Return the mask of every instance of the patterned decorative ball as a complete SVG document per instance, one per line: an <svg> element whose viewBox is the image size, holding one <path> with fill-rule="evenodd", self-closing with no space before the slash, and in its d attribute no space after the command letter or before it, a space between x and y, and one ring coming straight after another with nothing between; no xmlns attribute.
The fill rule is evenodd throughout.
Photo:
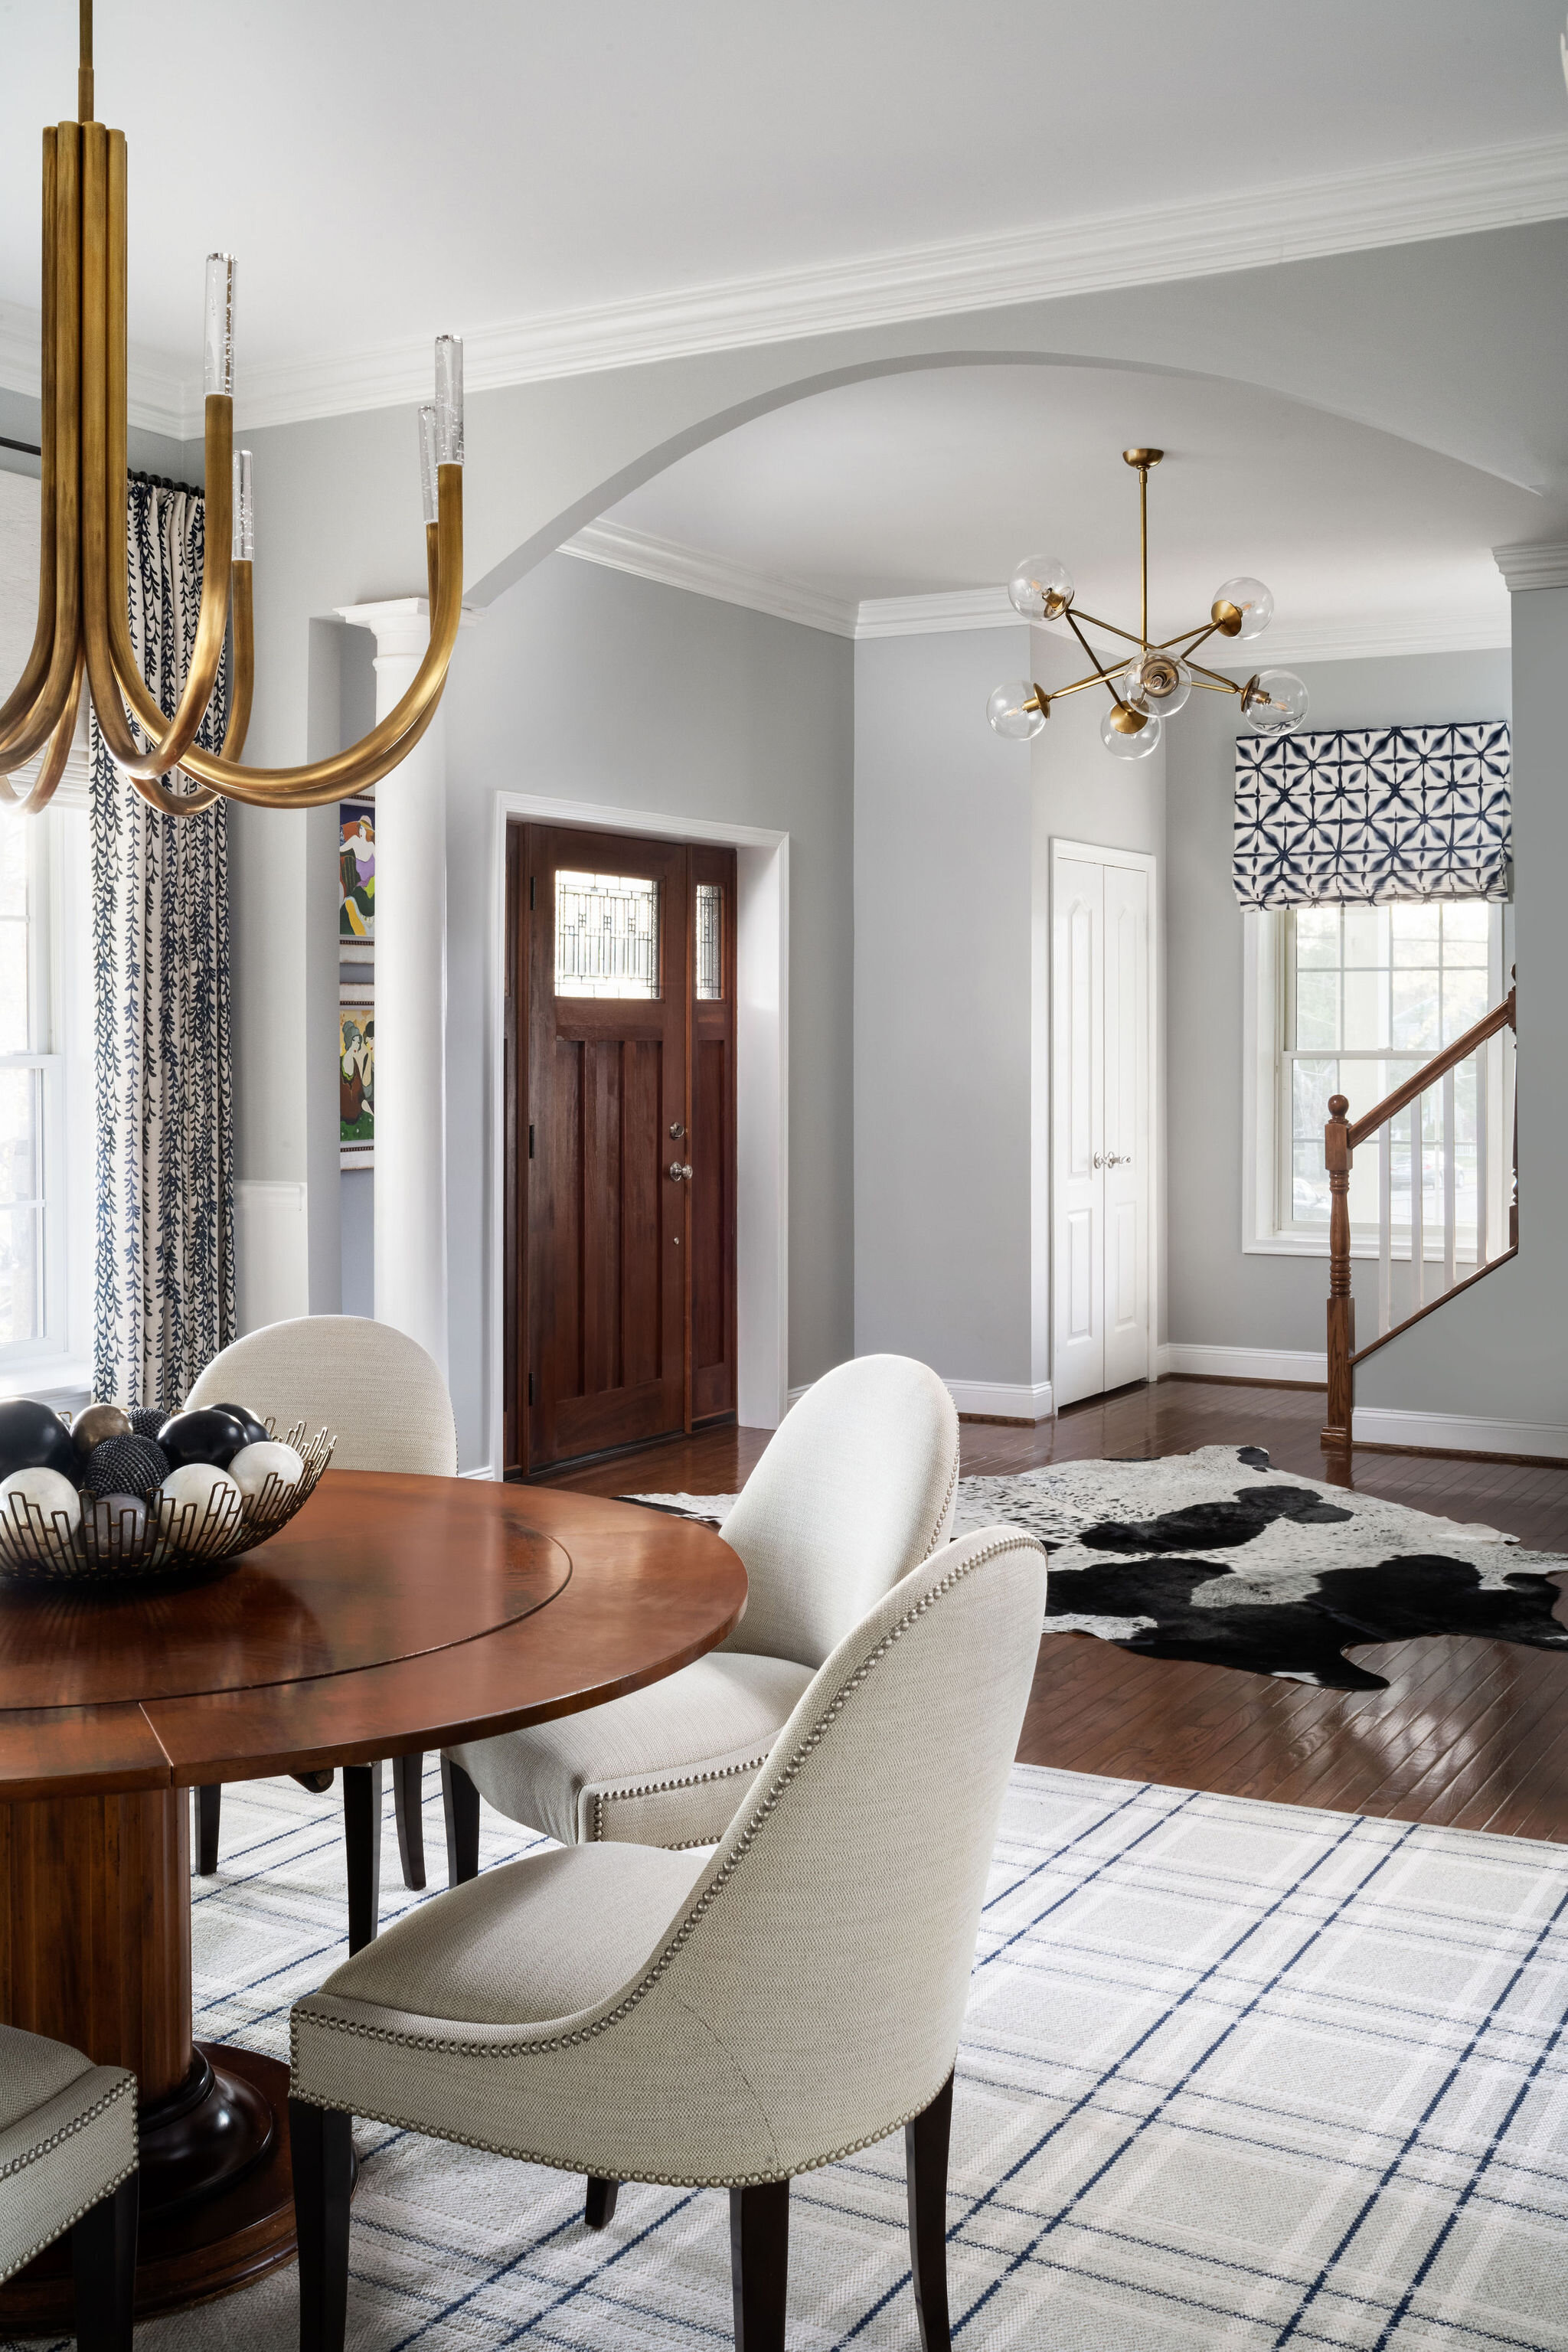
<svg viewBox="0 0 1568 2352"><path fill-rule="evenodd" d="M156 1439L160 1429L168 1416L159 1406L143 1406L130 1408L129 1416L132 1432L137 1435Z"/></svg>
<svg viewBox="0 0 1568 2352"><path fill-rule="evenodd" d="M132 1433L132 1419L122 1407L110 1402L94 1402L77 1414L71 1425L72 1441L78 1454L84 1461L99 1444L112 1438L130 1436Z"/></svg>
<svg viewBox="0 0 1568 2352"><path fill-rule="evenodd" d="M162 1486L171 1467L165 1454L154 1441L140 1434L107 1437L89 1456L85 1468L86 1483L96 1496L123 1493L145 1497Z"/></svg>
<svg viewBox="0 0 1568 2352"><path fill-rule="evenodd" d="M156 1438L172 1465L205 1464L224 1467L247 1442L243 1427L232 1413L220 1409L205 1407L184 1410L165 1421Z"/></svg>
<svg viewBox="0 0 1568 2352"><path fill-rule="evenodd" d="M226 1470L209 1463L191 1462L172 1468L153 1501L163 1524L178 1540L201 1534L215 1506L221 1511L223 1496L232 1496L237 1504L240 1490Z"/></svg>
<svg viewBox="0 0 1568 2352"><path fill-rule="evenodd" d="M263 1422L258 1419L248 1409L237 1404L225 1402L216 1402L206 1410L226 1413L238 1423L244 1433L244 1442L248 1444L268 1442L271 1433Z"/></svg>
<svg viewBox="0 0 1568 2352"><path fill-rule="evenodd" d="M0 1403L0 1479L18 1471L34 1467L48 1467L79 1486L82 1470L70 1433L58 1413L47 1405L32 1400L17 1399Z"/></svg>
<svg viewBox="0 0 1568 2352"><path fill-rule="evenodd" d="M272 1440L247 1445L231 1459L227 1469L244 1495L254 1500L259 1498L269 1478L277 1477L282 1496L293 1491L303 1475L304 1465L297 1450L284 1442Z"/></svg>
<svg viewBox="0 0 1568 2352"><path fill-rule="evenodd" d="M90 1507L89 1518L93 1538L100 1556L133 1555L144 1541L148 1517L148 1505L142 1496L127 1492L108 1493L99 1497Z"/></svg>

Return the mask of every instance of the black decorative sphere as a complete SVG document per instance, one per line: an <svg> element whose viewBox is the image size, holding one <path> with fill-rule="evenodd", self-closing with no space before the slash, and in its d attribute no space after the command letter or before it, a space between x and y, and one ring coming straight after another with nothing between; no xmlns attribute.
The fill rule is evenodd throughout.
<svg viewBox="0 0 1568 2352"><path fill-rule="evenodd" d="M216 1408L204 1407L183 1411L164 1422L156 1438L173 1467L199 1463L226 1467L235 1454L248 1442L242 1425L231 1412Z"/></svg>
<svg viewBox="0 0 1568 2352"><path fill-rule="evenodd" d="M86 1483L95 1495L102 1496L116 1493L145 1497L160 1486L169 1472L170 1461L163 1449L150 1437L132 1435L107 1438L93 1450L86 1463Z"/></svg>
<svg viewBox="0 0 1568 2352"><path fill-rule="evenodd" d="M160 1406L131 1407L129 1415L133 1433L156 1440L161 1428L168 1416Z"/></svg>
<svg viewBox="0 0 1568 2352"><path fill-rule="evenodd" d="M67 1426L50 1407L36 1401L18 1399L0 1403L0 1479L22 1469L41 1466L58 1471L78 1487L82 1484L83 1467Z"/></svg>
<svg viewBox="0 0 1568 2352"><path fill-rule="evenodd" d="M244 1433L244 1444L266 1443L272 1435L264 1423L246 1408L231 1402L220 1402L203 1410L228 1414L238 1423Z"/></svg>

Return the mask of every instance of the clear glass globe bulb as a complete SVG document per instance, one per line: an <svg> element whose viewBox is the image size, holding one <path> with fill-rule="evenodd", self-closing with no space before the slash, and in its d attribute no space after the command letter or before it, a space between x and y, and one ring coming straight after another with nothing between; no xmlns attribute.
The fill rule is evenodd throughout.
<svg viewBox="0 0 1568 2352"><path fill-rule="evenodd" d="M1116 724L1122 712L1113 706L1102 719L1100 730L1102 744L1112 756L1124 761L1135 761L1146 757L1157 748L1162 738L1163 725L1158 712L1152 711L1143 717L1143 725L1135 732L1125 731Z"/></svg>
<svg viewBox="0 0 1568 2352"><path fill-rule="evenodd" d="M1047 555L1030 555L1017 566L1007 588L1011 604L1022 616L1033 622L1058 621L1072 600L1075 587L1070 574L1059 559Z"/></svg>
<svg viewBox="0 0 1568 2352"><path fill-rule="evenodd" d="M1259 674L1243 692L1243 711L1250 726L1262 735L1282 735L1291 733L1300 725L1309 707L1309 689L1300 676L1283 669L1271 669Z"/></svg>
<svg viewBox="0 0 1568 2352"><path fill-rule="evenodd" d="M994 732L1009 740L1028 740L1040 732L1046 723L1047 712L1040 706L1042 699L1032 681L1026 679L1008 682L994 688L987 703L987 719Z"/></svg>
<svg viewBox="0 0 1568 2352"><path fill-rule="evenodd" d="M1189 698L1193 687L1192 672L1173 655L1154 649L1134 657L1119 686L1123 698L1136 708L1166 718L1180 710Z"/></svg>
<svg viewBox="0 0 1568 2352"><path fill-rule="evenodd" d="M1216 591L1210 612L1224 635L1243 642L1256 638L1266 629L1274 611L1272 592L1261 582L1250 576L1237 575L1224 582ZM1239 627L1225 627L1226 607L1241 614Z"/></svg>

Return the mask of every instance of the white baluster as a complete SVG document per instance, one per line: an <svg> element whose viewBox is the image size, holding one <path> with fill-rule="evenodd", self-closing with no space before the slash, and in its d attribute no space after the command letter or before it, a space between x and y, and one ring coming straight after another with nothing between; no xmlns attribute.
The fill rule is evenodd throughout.
<svg viewBox="0 0 1568 2352"><path fill-rule="evenodd" d="M1425 1304L1424 1162L1424 1096L1418 1096L1410 1107L1411 1130L1411 1213L1410 1228L1411 1290L1410 1307L1412 1314Z"/></svg>
<svg viewBox="0 0 1568 2352"><path fill-rule="evenodd" d="M1445 1292L1452 1288L1457 1281L1456 1073L1450 1068L1442 1079L1443 1165L1443 1255Z"/></svg>
<svg viewBox="0 0 1568 2352"><path fill-rule="evenodd" d="M1489 1094L1491 1080L1491 1041L1488 1039L1478 1051L1476 1073L1476 1265L1478 1270L1489 1262L1491 1253L1491 1205L1492 1192L1489 1140Z"/></svg>
<svg viewBox="0 0 1568 2352"><path fill-rule="evenodd" d="M1392 1252L1392 1171L1393 1136L1391 1121L1384 1124L1380 1133L1379 1200L1379 1256L1378 1330L1380 1338L1389 1330L1392 1323L1393 1256Z"/></svg>

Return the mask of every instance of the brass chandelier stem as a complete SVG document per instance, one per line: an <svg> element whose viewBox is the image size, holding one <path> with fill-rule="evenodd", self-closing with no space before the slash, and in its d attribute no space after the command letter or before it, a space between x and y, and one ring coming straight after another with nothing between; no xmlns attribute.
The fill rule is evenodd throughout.
<svg viewBox="0 0 1568 2352"><path fill-rule="evenodd" d="M0 707L0 800L35 813L46 804L62 774L73 738L85 679L109 756L145 800L166 814L196 814L222 794L258 805L301 808L369 787L412 751L436 715L460 623L463 571L461 346L451 338L437 342L437 433L426 471L426 572L431 640L415 679L394 710L357 744L329 758L290 768L247 768L239 764L254 697L253 576L249 551L249 457L235 457L232 394L232 262L216 282L223 302L209 313L209 384L205 415L205 561L192 659L173 716L163 711L142 677L130 637L127 530L127 163L125 136L95 120L91 0L79 0L79 119L46 129L43 140L43 296L39 597L34 640L20 678ZM229 715L221 753L195 741L223 667L226 642L231 650ZM45 754L30 787L19 792L5 779ZM244 515L235 514L236 479L244 462ZM178 772L194 789L174 791L162 780Z"/></svg>

